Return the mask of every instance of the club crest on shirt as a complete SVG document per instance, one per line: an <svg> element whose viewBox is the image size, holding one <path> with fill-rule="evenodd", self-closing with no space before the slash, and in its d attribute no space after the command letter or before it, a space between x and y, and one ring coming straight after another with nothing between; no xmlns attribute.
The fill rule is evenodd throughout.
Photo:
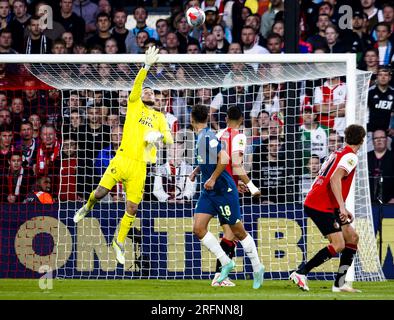
<svg viewBox="0 0 394 320"><path fill-rule="evenodd" d="M348 162L348 163L350 166L354 166L355 162L353 159L349 159Z"/></svg>
<svg viewBox="0 0 394 320"><path fill-rule="evenodd" d="M111 172L112 174L116 174L116 170L117 172L116 168L111 168Z"/></svg>

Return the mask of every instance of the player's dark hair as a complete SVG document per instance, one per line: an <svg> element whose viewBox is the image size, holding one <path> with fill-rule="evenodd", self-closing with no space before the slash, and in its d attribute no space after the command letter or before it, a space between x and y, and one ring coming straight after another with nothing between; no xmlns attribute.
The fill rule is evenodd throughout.
<svg viewBox="0 0 394 320"><path fill-rule="evenodd" d="M232 105L234 106L230 106L227 110L227 116L229 120L233 120L237 121L241 119L243 116L241 111L239 107Z"/></svg>
<svg viewBox="0 0 394 320"><path fill-rule="evenodd" d="M361 144L363 140L366 135L366 131L365 131L364 127L354 124L349 126L345 129L345 142L349 145L357 145Z"/></svg>
<svg viewBox="0 0 394 320"><path fill-rule="evenodd" d="M192 108L191 115L195 122L196 121L198 123L205 123L208 121L209 111L207 106L197 104L199 105L194 105Z"/></svg>

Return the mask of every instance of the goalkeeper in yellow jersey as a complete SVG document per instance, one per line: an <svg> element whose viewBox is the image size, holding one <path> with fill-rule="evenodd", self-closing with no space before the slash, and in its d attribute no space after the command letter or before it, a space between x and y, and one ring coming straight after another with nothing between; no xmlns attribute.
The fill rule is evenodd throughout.
<svg viewBox="0 0 394 320"><path fill-rule="evenodd" d="M112 245L116 253L116 259L121 264L125 264L124 251L124 243L127 235L135 220L138 206L142 199L143 195L146 176L146 166L148 162L152 163L156 163L156 148L155 143L162 139L165 144L172 144L173 140L170 130L164 115L160 112L154 110L155 98L154 92L151 88L143 87L143 83L147 75L149 69L158 59L158 49L151 47L145 52L145 65L141 68L136 77L132 91L128 98L127 111L121 144L106 170L97 188L91 193L87 202L84 206L77 211L73 219L76 224L85 217L98 201L105 197L112 188L120 181L121 181L126 191L126 212L121 220L119 232L117 238L113 240Z"/></svg>

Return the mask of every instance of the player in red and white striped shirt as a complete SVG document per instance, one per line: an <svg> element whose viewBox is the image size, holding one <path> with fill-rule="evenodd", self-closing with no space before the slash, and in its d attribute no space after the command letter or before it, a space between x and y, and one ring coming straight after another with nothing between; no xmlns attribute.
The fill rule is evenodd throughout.
<svg viewBox="0 0 394 320"><path fill-rule="evenodd" d="M319 173L306 197L304 204L304 213L309 216L319 229L322 234L329 240L330 244L326 247L322 249L302 267L290 275L290 280L296 283L298 287L305 291L309 291L306 276L312 269L319 266L336 255L341 252L340 265L332 290L334 292L360 292L345 283L346 272L351 265L355 254L357 253L358 234L350 224L353 220L353 214L348 211L345 206L345 202L350 190L358 161L357 152L363 144L366 133L365 129L361 126L357 125L351 125L345 129L345 147L332 153L323 164Z"/></svg>
<svg viewBox="0 0 394 320"><path fill-rule="evenodd" d="M226 169L233 178L241 194L249 190L253 197L259 197L261 194L260 190L257 188L249 178L243 166L243 159L247 142L245 134L240 132L239 128L243 121L243 118L241 110L235 106L228 107L226 120L227 126L225 129L218 132L217 137L221 142L227 153L231 157ZM221 247L231 259L235 255L236 239L228 224L223 224L222 226L224 233L220 243ZM211 286L218 286L219 284L216 280L220 275L220 263L217 259L216 273ZM228 278L219 285L224 286L231 286L235 285Z"/></svg>

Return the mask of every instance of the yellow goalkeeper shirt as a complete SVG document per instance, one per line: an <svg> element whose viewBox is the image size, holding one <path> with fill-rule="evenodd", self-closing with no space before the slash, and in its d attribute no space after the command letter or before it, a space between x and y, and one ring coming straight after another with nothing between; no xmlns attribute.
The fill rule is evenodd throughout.
<svg viewBox="0 0 394 320"><path fill-rule="evenodd" d="M119 148L116 154L135 160L153 163L156 163L156 154L157 150L155 145L145 142L145 136L151 131L160 131L163 135L163 142L166 144L172 144L173 140L169 126L164 115L160 112L146 106L142 101L141 96L143 83L146 77L148 72L145 68L141 68L135 79L132 91L128 99L126 118L123 131L123 137Z"/></svg>

